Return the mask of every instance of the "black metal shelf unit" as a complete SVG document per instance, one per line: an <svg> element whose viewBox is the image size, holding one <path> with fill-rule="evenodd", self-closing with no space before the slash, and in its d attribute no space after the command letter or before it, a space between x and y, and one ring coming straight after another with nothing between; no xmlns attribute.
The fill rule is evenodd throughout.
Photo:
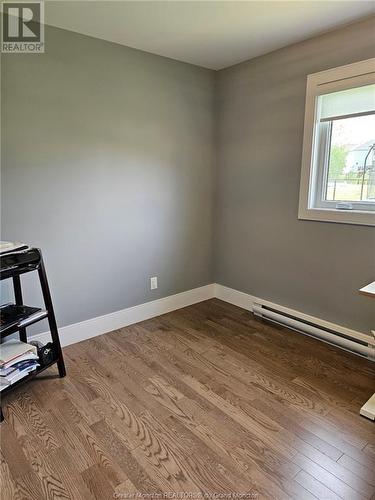
<svg viewBox="0 0 375 500"><path fill-rule="evenodd" d="M1 319L0 332L2 339L16 332L21 328L25 328L39 321L48 317L48 312L40 308L25 306L20 306L13 304L7 304L0 306L0 315Z"/></svg>
<svg viewBox="0 0 375 500"><path fill-rule="evenodd" d="M56 321L49 287L45 267L40 249L32 248L27 248L22 250L6 253L1 255L0 275L0 280L8 279L12 279L15 299L15 304L8 304L0 307L0 316L1 310L5 311L13 308L15 314L9 321L1 319L0 334L1 342L9 335L18 331L21 342L27 342L27 327L43 319L48 320L55 356L52 362L46 365L41 366L18 381L2 390L0 394L1 398L19 386L28 381L51 366L57 364L59 376L64 377L66 373ZM23 299L20 275L37 270L45 306L44 309L25 306L23 303ZM3 415L2 408L0 408L0 421L3 421Z"/></svg>

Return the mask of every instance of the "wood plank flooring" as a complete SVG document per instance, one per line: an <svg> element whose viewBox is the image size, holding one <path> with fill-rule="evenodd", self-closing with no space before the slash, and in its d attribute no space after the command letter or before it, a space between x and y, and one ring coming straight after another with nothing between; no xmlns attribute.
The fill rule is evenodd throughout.
<svg viewBox="0 0 375 500"><path fill-rule="evenodd" d="M212 494L225 498L264 498L287 499L375 499L375 425L359 415L359 408L375 390L375 368L373 363L297 333L257 320L248 312L218 300L213 299L65 348L67 375L65 379L55 378L52 368L47 378L33 381L5 400L5 420L1 427L1 499L37 499L184 498L183 493L193 498L205 498Z"/></svg>

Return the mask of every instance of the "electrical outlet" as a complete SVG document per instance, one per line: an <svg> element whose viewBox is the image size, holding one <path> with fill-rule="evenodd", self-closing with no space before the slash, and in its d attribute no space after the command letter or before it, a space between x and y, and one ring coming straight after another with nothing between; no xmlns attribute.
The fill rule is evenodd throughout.
<svg viewBox="0 0 375 500"><path fill-rule="evenodd" d="M150 288L151 290L156 289L158 288L157 277L151 277L150 280Z"/></svg>

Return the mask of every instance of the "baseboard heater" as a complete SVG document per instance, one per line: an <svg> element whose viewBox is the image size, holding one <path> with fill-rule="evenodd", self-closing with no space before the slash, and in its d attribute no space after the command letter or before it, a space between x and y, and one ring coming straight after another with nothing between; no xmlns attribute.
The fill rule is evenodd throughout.
<svg viewBox="0 0 375 500"><path fill-rule="evenodd" d="M322 326L290 314L284 312L268 306L264 304L255 302L252 308L254 315L286 327L301 333L317 338L330 344L334 345L351 352L365 357L375 362L375 343L373 338L369 335L359 334L355 337Z"/></svg>

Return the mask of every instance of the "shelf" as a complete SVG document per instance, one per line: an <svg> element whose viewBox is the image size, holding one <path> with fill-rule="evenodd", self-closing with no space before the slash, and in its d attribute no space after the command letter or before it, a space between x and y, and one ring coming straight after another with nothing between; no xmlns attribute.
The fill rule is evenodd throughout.
<svg viewBox="0 0 375 500"><path fill-rule="evenodd" d="M27 375L13 384L12 384L8 386L0 392L1 399L5 394L6 394L10 392L17 387L30 380L37 376L37 375L41 373L52 366L57 363L58 359L54 359L52 362L46 365L42 366L31 372Z"/></svg>
<svg viewBox="0 0 375 500"><path fill-rule="evenodd" d="M27 327L45 318L48 320L54 350L55 358L52 362L35 370L13 384L6 387L0 393L1 399L21 385L33 379L46 369L54 365L57 365L59 377L64 377L66 374L64 362L51 296L44 264L41 251L36 248L31 248L27 247L26 249L17 249L16 251L4 252L1 255L0 266L0 280L9 279L13 280L13 287L15 300L16 304L9 304L0 306L2 325L0 320L0 340L18 331L20 340L27 343L28 335ZM37 271L36 274L39 280L45 309L28 307L23 305L22 285L20 276L31 271ZM4 420L3 408L0 405L0 422Z"/></svg>
<svg viewBox="0 0 375 500"><path fill-rule="evenodd" d="M17 276L33 271L37 270L39 268L39 264L30 264L23 266L11 267L3 269L0 270L0 280L8 279Z"/></svg>
<svg viewBox="0 0 375 500"><path fill-rule="evenodd" d="M0 280L11 278L38 269L41 263L41 255L40 250L33 248L27 248L29 249L1 254L0 271Z"/></svg>
<svg viewBox="0 0 375 500"><path fill-rule="evenodd" d="M359 293L366 296L373 298L375 298L375 281L365 286L359 290Z"/></svg>
<svg viewBox="0 0 375 500"><path fill-rule="evenodd" d="M0 307L0 313L5 310L11 308L14 315L14 319L10 313L8 322L0 326L1 339L9 335L18 331L19 329L27 327L43 319L47 318L48 312L40 308L31 307L25 306L18 306L13 304L9 304Z"/></svg>

